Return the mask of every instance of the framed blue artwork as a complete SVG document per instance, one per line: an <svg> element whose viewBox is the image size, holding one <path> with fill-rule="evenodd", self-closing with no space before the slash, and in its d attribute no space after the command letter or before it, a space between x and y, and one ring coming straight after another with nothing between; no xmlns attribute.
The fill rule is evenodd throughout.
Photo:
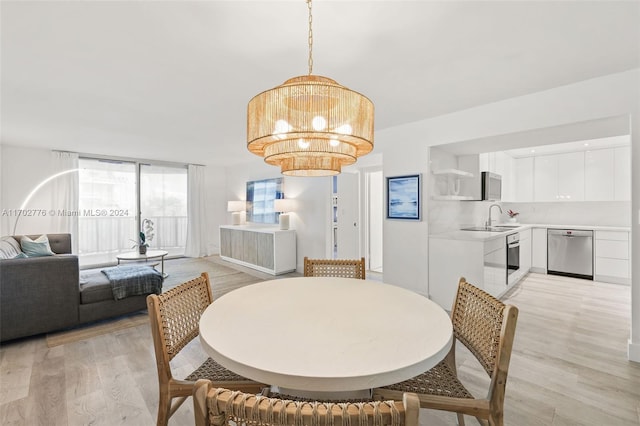
<svg viewBox="0 0 640 426"><path fill-rule="evenodd" d="M274 200L284 198L283 185L283 177L260 180L247 182L246 187L246 199L247 203L246 220L248 222L273 224L277 224L280 213L274 210Z"/></svg>
<svg viewBox="0 0 640 426"><path fill-rule="evenodd" d="M420 204L421 174L391 177L386 177L387 189L387 219L416 220L420 221L420 216L421 208Z"/></svg>

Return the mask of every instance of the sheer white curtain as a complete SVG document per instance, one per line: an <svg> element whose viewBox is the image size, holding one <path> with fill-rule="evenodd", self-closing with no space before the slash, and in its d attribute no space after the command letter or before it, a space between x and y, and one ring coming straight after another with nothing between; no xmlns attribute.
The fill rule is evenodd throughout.
<svg viewBox="0 0 640 426"><path fill-rule="evenodd" d="M52 151L51 155L53 175L61 174L51 181L52 187L52 204L49 213L54 213L51 219L52 229L48 232L55 233L71 233L72 250L76 254L78 250L78 231L79 195L78 154L70 152Z"/></svg>
<svg viewBox="0 0 640 426"><path fill-rule="evenodd" d="M192 257L198 257L212 254L207 252L207 237L209 234L209 228L207 220L205 182L205 167L197 165L188 165L188 213L187 234L185 252L185 256Z"/></svg>

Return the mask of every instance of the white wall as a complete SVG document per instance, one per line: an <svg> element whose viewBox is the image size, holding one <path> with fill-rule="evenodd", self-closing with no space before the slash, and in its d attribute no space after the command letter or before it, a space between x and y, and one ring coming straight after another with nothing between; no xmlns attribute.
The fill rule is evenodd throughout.
<svg viewBox="0 0 640 426"><path fill-rule="evenodd" d="M384 246L383 251L383 279L386 283L398 285L424 295L428 295L428 222L427 218L428 186L425 182L429 172L429 154L423 135L419 132L405 131L404 126L394 128L376 133L377 146L382 150L384 159L383 170L385 178L395 176L418 173L422 175L422 185L421 196L422 204L421 221L385 220L383 235ZM385 149L388 144L389 149Z"/></svg>
<svg viewBox="0 0 640 426"><path fill-rule="evenodd" d="M1 190L2 196L0 210L0 235L12 235L17 220L14 211L20 208L25 199L36 186L52 174L51 159L51 150L39 148L27 148L3 144L0 148L2 152L1 181L2 186ZM50 232L53 224L50 216L21 216L17 222L16 234L38 234ZM31 209L48 211L52 206L51 192L52 188L51 184L47 184L35 193L25 209Z"/></svg>
<svg viewBox="0 0 640 426"><path fill-rule="evenodd" d="M640 110L640 105L636 104L631 116L632 135L631 142L631 159L632 176L631 191L632 203L631 215L632 231L631 235L632 247L631 259L632 263L632 285L631 294L632 298L631 309L631 333L628 352L629 359L640 363Z"/></svg>

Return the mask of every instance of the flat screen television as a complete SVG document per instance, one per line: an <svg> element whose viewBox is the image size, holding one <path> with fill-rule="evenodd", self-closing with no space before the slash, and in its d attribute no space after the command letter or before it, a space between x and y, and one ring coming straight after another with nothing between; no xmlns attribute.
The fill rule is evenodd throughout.
<svg viewBox="0 0 640 426"><path fill-rule="evenodd" d="M274 207L274 200L284 198L283 185L283 177L252 181L247 181L246 192L246 197L247 205L246 218L247 222L271 224L277 224L280 212L275 212Z"/></svg>

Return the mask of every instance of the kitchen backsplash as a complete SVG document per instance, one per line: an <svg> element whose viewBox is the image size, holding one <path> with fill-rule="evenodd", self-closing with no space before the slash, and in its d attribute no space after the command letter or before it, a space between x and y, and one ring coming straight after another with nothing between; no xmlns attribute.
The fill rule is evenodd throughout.
<svg viewBox="0 0 640 426"><path fill-rule="evenodd" d="M492 215L495 223L506 223L508 219L506 212L510 209L520 213L517 217L519 223L528 224L585 225L631 227L631 206L629 201L609 202L548 202L524 203L498 202L504 213L500 215L497 209L493 208ZM487 219L489 206L495 202L487 201L443 201L429 200L428 207L429 233L434 234L456 230L464 226L478 226L483 225Z"/></svg>
<svg viewBox="0 0 640 426"><path fill-rule="evenodd" d="M587 225L612 226L631 227L631 201L613 201L599 202L593 201L591 202L563 202L511 203L503 202L503 209L511 209L520 213L517 220L522 223L530 223L572 225Z"/></svg>

